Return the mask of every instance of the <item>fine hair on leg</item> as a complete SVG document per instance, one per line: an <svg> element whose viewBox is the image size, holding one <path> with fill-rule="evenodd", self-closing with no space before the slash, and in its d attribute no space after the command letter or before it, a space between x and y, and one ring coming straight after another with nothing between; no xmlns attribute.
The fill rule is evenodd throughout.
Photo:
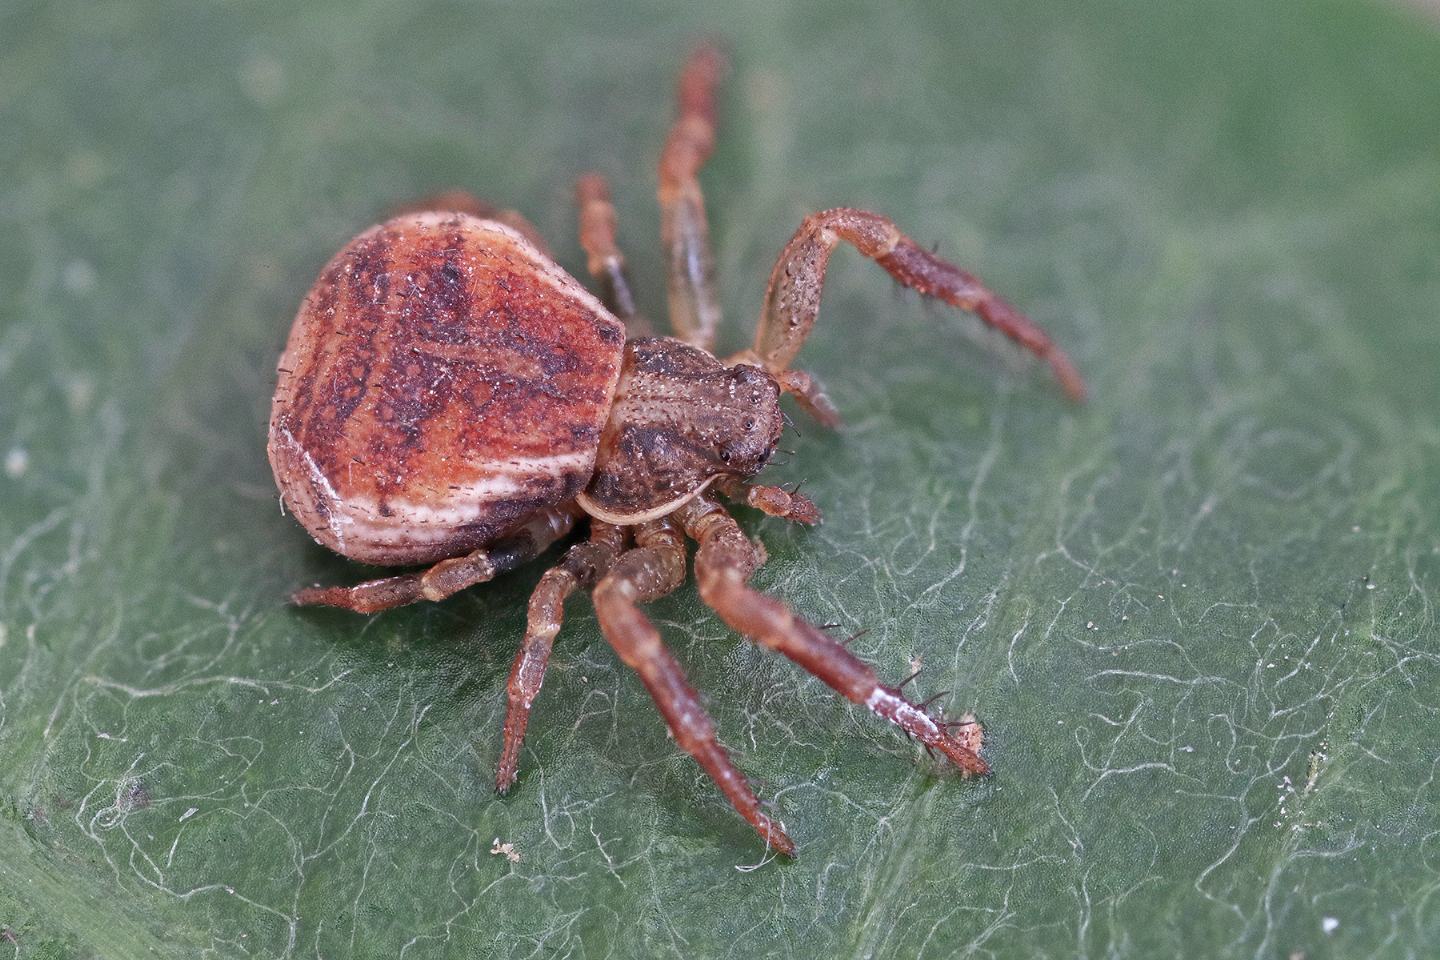
<svg viewBox="0 0 1440 960"><path fill-rule="evenodd" d="M773 266L753 349L741 357L757 362L775 376L787 371L815 325L829 258L840 242L846 242L884 268L895 280L907 287L971 313L1047 363L1065 392L1075 401L1083 401L1086 391L1082 377L1066 355L1039 326L983 285L977 278L920 246L884 216L859 209L837 208L810 215L790 239ZM783 387L805 399L824 392L808 382L781 383Z"/></svg>
<svg viewBox="0 0 1440 960"><path fill-rule="evenodd" d="M882 686L872 668L853 655L844 645L794 613L784 603L750 588L746 583L760 562L760 555L732 517L715 501L702 495L676 512L688 535L698 543L694 572L702 600L731 627L757 643L779 652L853 702L858 703L940 753L969 775L989 772L984 760L949 733L945 725L908 700L897 687Z"/></svg>

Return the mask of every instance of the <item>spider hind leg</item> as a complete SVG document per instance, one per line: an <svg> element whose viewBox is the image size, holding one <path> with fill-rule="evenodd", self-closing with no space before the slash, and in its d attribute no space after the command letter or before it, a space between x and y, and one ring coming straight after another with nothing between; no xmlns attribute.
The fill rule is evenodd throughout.
<svg viewBox="0 0 1440 960"><path fill-rule="evenodd" d="M487 546L463 556L442 560L425 570L367 581L352 586L310 587L294 591L290 601L297 606L328 606L368 614L424 600L440 601L466 588L488 581L533 559L572 529L577 517L577 509L572 503L539 511L519 529Z"/></svg>

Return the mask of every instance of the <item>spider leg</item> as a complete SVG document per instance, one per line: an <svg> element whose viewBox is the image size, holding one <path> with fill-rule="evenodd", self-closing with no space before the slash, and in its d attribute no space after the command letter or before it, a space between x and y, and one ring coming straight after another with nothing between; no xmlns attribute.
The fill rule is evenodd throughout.
<svg viewBox="0 0 1440 960"><path fill-rule="evenodd" d="M422 599L420 584L422 573L411 573L366 581L350 587L309 587L296 590L291 597L291 602L297 606L327 606L340 608L363 614L368 614L412 603Z"/></svg>
<svg viewBox="0 0 1440 960"><path fill-rule="evenodd" d="M667 517L639 526L636 537L637 547L621 556L594 590L593 597L602 632L627 665L637 672L666 721L677 743L697 760L734 807L769 845L792 857L796 851L793 843L780 826L764 813L752 789L717 739L713 724L673 655L665 647L658 631L637 605L672 592L686 578L684 538L674 521Z"/></svg>
<svg viewBox="0 0 1440 960"><path fill-rule="evenodd" d="M454 211L501 223L515 230L548 256L550 251L538 229L518 211L500 208L476 197L466 191L456 189L434 194L417 201L395 207L391 212L392 216L409 213L442 212Z"/></svg>
<svg viewBox="0 0 1440 960"><path fill-rule="evenodd" d="M678 337L695 346L711 351L721 314L714 283L714 265L709 242L708 227L698 173L714 148L716 112L715 89L726 68L724 56L713 46L705 44L693 50L681 74L677 90L678 112L658 163L658 198L661 209L662 240L668 264L668 295L670 322Z"/></svg>
<svg viewBox="0 0 1440 960"><path fill-rule="evenodd" d="M589 540L571 547L560 562L542 576L529 600L526 632L512 666L507 687L507 709L503 734L503 745L496 772L496 790L503 795L517 779L519 757L532 705L541 688L554 640L563 622L565 600L578 588L590 589L607 570L624 548L626 537L624 528L592 520Z"/></svg>
<svg viewBox="0 0 1440 960"><path fill-rule="evenodd" d="M842 421L841 415L829 397L819 380L807 372L788 368L773 375L783 392L792 395L800 407L815 420L824 426L833 429L838 428Z"/></svg>
<svg viewBox="0 0 1440 960"><path fill-rule="evenodd" d="M861 704L929 747L936 749L967 774L986 774L989 765L922 709L908 700L898 688L881 685L871 668L814 625L797 616L786 605L747 586L747 581L762 559L760 553L720 505L702 495L676 512L688 535L699 543L694 569L701 597L732 629L784 655L853 702Z"/></svg>
<svg viewBox="0 0 1440 960"><path fill-rule="evenodd" d="M423 571L367 581L348 587L308 587L296 591L290 599L296 606L329 606L367 614L423 600L438 601L466 588L489 580L534 558L573 528L577 514L573 503L540 511L516 531L465 556L444 560Z"/></svg>
<svg viewBox="0 0 1440 960"><path fill-rule="evenodd" d="M650 335L650 324L638 311L631 288L623 256L616 241L616 212L611 200L608 182L600 173L587 173L576 181L576 197L579 210L579 240L586 254L588 271L601 288L601 300L626 326L630 336Z"/></svg>
<svg viewBox="0 0 1440 960"><path fill-rule="evenodd" d="M738 500L771 516L806 525L815 525L821 521L821 515L813 501L794 490L786 490L777 486L749 483L733 478L723 478L713 485L732 500Z"/></svg>
<svg viewBox="0 0 1440 960"><path fill-rule="evenodd" d="M790 239L773 267L753 350L745 355L777 376L787 370L815 324L829 257L841 241L849 243L865 256L877 262L901 284L969 312L1048 363L1066 393L1076 402L1085 399L1085 385L1075 366L1042 329L968 273L915 243L883 215L850 208L837 208L810 215ZM804 381L788 384L782 381L783 388L812 403L818 388Z"/></svg>

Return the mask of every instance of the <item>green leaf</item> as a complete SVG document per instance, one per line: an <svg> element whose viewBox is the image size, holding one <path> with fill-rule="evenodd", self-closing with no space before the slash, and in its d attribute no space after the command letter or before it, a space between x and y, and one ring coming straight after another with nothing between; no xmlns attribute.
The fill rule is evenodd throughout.
<svg viewBox="0 0 1440 960"><path fill-rule="evenodd" d="M1434 604L1440 567L1440 323L1440 39L1420 14L1360 3L1228 0L786 5L750 0L687 16L662 4L80 3L21 0L0 10L0 830L0 957L257 956L1420 957L1440 943L1439 660ZM775 482L803 480L828 521L813 532L746 515L772 557L756 581L818 622L834 621L888 678L925 663L917 687L952 715L973 708L985 722L993 778L963 781L810 677L725 631L688 586L652 610L728 743L802 848L797 862L775 862L666 732L643 688L609 651L583 601L572 602L511 796L492 795L505 678L539 565L445 603L366 617L288 609L282 598L303 581L350 582L369 573L319 550L277 507L263 446L274 361L300 297L331 252L393 204L457 185L528 212L577 272L570 183L588 167L610 174L639 292L653 317L664 303L653 172L685 46L707 32L727 37L734 57L717 153L704 175L728 317L722 347L745 344L773 255L806 212L842 203L879 209L1017 302L1069 349L1091 382L1092 403L1070 407L1045 375L949 313L894 294L884 273L850 253L836 258L817 333L804 355L849 419L836 435L801 420Z"/></svg>

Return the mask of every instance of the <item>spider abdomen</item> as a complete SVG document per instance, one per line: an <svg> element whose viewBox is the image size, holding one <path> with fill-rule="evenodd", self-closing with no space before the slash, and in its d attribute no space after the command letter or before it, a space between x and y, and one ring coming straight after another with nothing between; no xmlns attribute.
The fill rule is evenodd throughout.
<svg viewBox="0 0 1440 960"><path fill-rule="evenodd" d="M625 328L595 298L519 233L500 223L458 213L413 213L390 220L357 236L327 264L300 308L281 359L269 430L269 456L284 503L318 542L354 560L389 565L426 563L462 554L492 542L542 509L572 500L588 483L620 370Z"/></svg>

